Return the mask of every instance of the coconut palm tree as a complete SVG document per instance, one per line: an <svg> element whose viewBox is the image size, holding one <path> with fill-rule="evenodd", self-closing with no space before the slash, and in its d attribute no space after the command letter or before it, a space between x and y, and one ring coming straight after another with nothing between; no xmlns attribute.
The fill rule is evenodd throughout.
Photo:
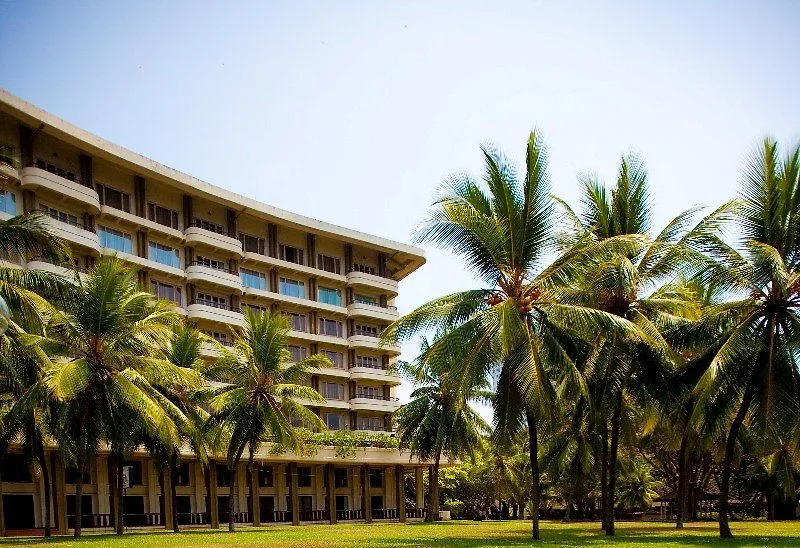
<svg viewBox="0 0 800 548"><path fill-rule="evenodd" d="M249 449L248 464L252 471L255 451L261 442L268 442L292 449L298 449L302 441L293 424L300 422L313 428L322 429L324 425L320 418L298 400L325 403L324 399L314 388L300 384L310 377L311 371L322 366L330 366L330 361L324 355L313 355L294 363L286 346L289 328L288 320L278 313L263 314L250 308L245 312L245 326L240 333L234 333L234 349L218 360L205 366L203 371L207 378L222 384L211 390L211 397L208 402L212 422L225 430L228 438L227 459L229 468L234 475L245 449ZM229 498L229 531L235 531L235 480Z"/></svg>
<svg viewBox="0 0 800 548"><path fill-rule="evenodd" d="M798 426L797 417L800 412L800 381L796 359L800 337L798 308L800 304L800 145L793 148L781 159L777 141L766 138L747 163L741 189L742 204L735 221L742 238L740 258L728 260L729 267L717 276L737 298L719 306L709 315L727 322L734 317L736 325L726 336L695 390L698 400L693 419L705 427L726 435L719 503L719 529L721 538L732 537L728 521L731 467L742 426L746 421L757 432L766 445L772 444L777 449L781 439L793 439Z"/></svg>
<svg viewBox="0 0 800 548"><path fill-rule="evenodd" d="M608 250L627 249L636 243L637 237L625 237L599 242L587 238L574 242L567 251L545 268L545 260L554 247L553 203L549 195L546 153L541 137L532 131L527 142L525 175L519 178L512 166L499 153L483 149L485 173L481 183L468 175L456 177L447 182L417 233L417 240L452 250L486 287L447 295L423 305L394 323L384 333L384 340L403 340L423 331L439 329L447 331L426 350L424 359L431 362L442 361L452 352L461 352L465 356L459 374L460 379L451 381L460 388L481 384L490 373L498 382L494 404L495 427L502 439L509 439L527 424L533 483L531 497L533 508L532 537L538 540L539 475L537 422L553 412L554 392L550 374L567 379L581 390L586 390L582 376L554 334L556 325L591 340L598 329L614 329L628 332L638 330L628 320L593 308L563 303L559 286L570 281L584 265L588 257L604 256Z"/></svg>
<svg viewBox="0 0 800 548"><path fill-rule="evenodd" d="M154 385L186 382L183 371L164 359L162 353L171 335L171 326L179 319L170 303L153 299L150 294L139 290L135 271L116 258L104 258L86 276L76 279L76 286L49 323L46 339L41 342L50 354L57 356L45 377L46 386L59 401L59 421L63 434L60 440L62 448L76 465L82 478L103 440L111 445L111 454L119 459L130 445L132 433L146 432L166 446L175 447L180 441L178 429L167 411L161 406ZM82 505L76 504L75 535L81 535ZM76 489L77 500L81 500L82 483L79 479ZM122 532L121 520L117 521L117 531ZM116 503L121 507L121 492Z"/></svg>
<svg viewBox="0 0 800 548"><path fill-rule="evenodd" d="M637 247L606 257L592 257L593 264L576 283L574 290L565 291L563 295L566 301L598 309L628 320L647 335L636 340L613 332L594 342L599 354L605 356L600 367L591 367L597 379L593 407L601 412L599 428L604 434L603 449L603 528L609 536L614 534L614 513L620 429L626 401L636 390L641 397L656 401L664 395L658 389L664 382L667 371L677 366L681 360L664 338L660 327L696 314L697 304L676 288L674 281L680 275L694 276L709 273L719 266L713 258L731 253L718 234L720 227L730 216L732 203L726 203L695 223L700 208L692 208L677 215L653 240L641 239ZM588 238L599 241L634 234L645 235L650 231L652 214L645 166L637 156L622 157L614 188L609 192L596 176L584 178L581 215L576 214L566 203L560 202L571 227L561 235L561 243L570 245Z"/></svg>
<svg viewBox="0 0 800 548"><path fill-rule="evenodd" d="M397 433L400 447L408 449L422 460L433 460L429 482L429 508L425 519L431 522L439 518L439 467L444 452L450 460L469 456L474 459L474 453L480 444L483 436L489 433L490 427L470 405L471 402L489 402L493 395L486 390L488 382L468 386L465 391L449 384L450 373L461 365L457 355L446 356L446 361L431 363L422 358L411 364L403 362L399 366L417 386L411 394L411 400L396 413L398 429ZM423 357L430 345L424 338L421 347Z"/></svg>

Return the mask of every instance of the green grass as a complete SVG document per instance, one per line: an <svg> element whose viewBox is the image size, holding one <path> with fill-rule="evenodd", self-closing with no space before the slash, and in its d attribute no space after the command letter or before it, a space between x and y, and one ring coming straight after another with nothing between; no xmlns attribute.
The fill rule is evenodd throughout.
<svg viewBox="0 0 800 548"><path fill-rule="evenodd" d="M304 548L373 547L377 548L400 547L436 547L453 546L473 548L529 546L533 544L528 538L530 522L448 522L432 524L372 524L308 525L299 527L279 526L255 529L244 527L233 535L223 531L193 530L178 534L162 532L130 532L121 537L110 535L87 535L78 541L70 537L57 537L46 543L43 539L11 538L0 540L0 546L17 546L29 548L55 545L60 547L75 546L121 548L145 547L218 548L233 546L265 548ZM800 546L800 522L733 522L734 540L722 542L718 537L715 523L696 523L679 532L669 523L618 523L617 537L610 539L603 536L595 523L573 523L543 522L541 546L618 546L627 547L724 546Z"/></svg>

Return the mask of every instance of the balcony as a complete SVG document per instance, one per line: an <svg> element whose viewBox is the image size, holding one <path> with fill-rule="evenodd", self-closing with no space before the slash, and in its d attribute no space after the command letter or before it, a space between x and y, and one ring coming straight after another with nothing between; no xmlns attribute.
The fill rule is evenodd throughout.
<svg viewBox="0 0 800 548"><path fill-rule="evenodd" d="M366 380L375 381L390 385L400 385L402 382L402 378L395 370L380 366L355 366L350 368L350 377L355 380Z"/></svg>
<svg viewBox="0 0 800 548"><path fill-rule="evenodd" d="M377 289L383 293L385 293L391 297L396 297L398 293L398 282L392 279L353 270L346 274L346 278L347 284L356 287L364 287L372 289Z"/></svg>
<svg viewBox="0 0 800 548"><path fill-rule="evenodd" d="M4 158L0 156L0 182L8 183L16 181L19 181L20 177L19 171L16 166L12 163L7 162Z"/></svg>
<svg viewBox="0 0 800 548"><path fill-rule="evenodd" d="M58 220L48 217L46 220L56 236L66 241L91 251L93 255L99 256L102 251L97 234L93 231L78 225Z"/></svg>
<svg viewBox="0 0 800 548"><path fill-rule="evenodd" d="M27 263L26 268L32 270L44 272L48 272L52 274L56 274L71 280L75 279L76 274L83 277L85 274L76 270L76 269L57 265L41 260L35 260Z"/></svg>
<svg viewBox="0 0 800 548"><path fill-rule="evenodd" d="M115 256L121 259L139 266L148 270L153 270L171 277L183 279L187 277L183 269L177 268L146 258L140 257L136 255L120 251L115 250L111 248L102 248L102 255L107 256Z"/></svg>
<svg viewBox="0 0 800 548"><path fill-rule="evenodd" d="M185 241L187 245L210 248L217 251L222 250L235 254L240 259L243 255L242 246L239 240L226 235L215 232L194 226L185 229L184 234Z"/></svg>
<svg viewBox="0 0 800 548"><path fill-rule="evenodd" d="M232 349L232 343L219 342L219 344L215 344L214 342L206 341L201 344L199 350L201 357L208 358L217 358L223 355L223 351L220 347L220 345L227 348Z"/></svg>
<svg viewBox="0 0 800 548"><path fill-rule="evenodd" d="M307 332L295 330L290 330L288 334L290 338L298 339L310 342L338 346L347 346L349 342L345 338L319 334L315 334Z"/></svg>
<svg viewBox="0 0 800 548"><path fill-rule="evenodd" d="M358 394L350 400L350 409L357 411L375 411L389 413L394 413L400 406L399 398L388 396L378 396L362 394Z"/></svg>
<svg viewBox="0 0 800 548"><path fill-rule="evenodd" d="M329 398L324 394L321 395L326 398L326 403L322 404L312 404L320 407L336 409L344 409L342 410L350 409L350 405L348 401L344 399L333 399Z"/></svg>
<svg viewBox="0 0 800 548"><path fill-rule="evenodd" d="M324 311L343 316L346 316L347 310L345 307L333 305L308 299L303 297L297 297L278 293L262 289L243 287L245 295L280 302L291 305L307 308L311 308Z"/></svg>
<svg viewBox="0 0 800 548"><path fill-rule="evenodd" d="M348 378L350 377L350 373L347 368L341 367L325 367L314 370L314 374L327 377Z"/></svg>
<svg viewBox="0 0 800 548"><path fill-rule="evenodd" d="M193 261L187 267L185 272L187 277L187 281L193 283L205 283L210 284L237 292L239 294L243 294L243 289L239 275L232 273L226 269L219 269L204 265Z"/></svg>
<svg viewBox="0 0 800 548"><path fill-rule="evenodd" d="M132 213L111 207L107 205L102 205L100 213L101 217L110 217L121 221L130 226L138 228L144 228L163 235L171 239L183 242L184 238L184 233L180 230L167 226L161 224L146 218L138 216Z"/></svg>
<svg viewBox="0 0 800 548"><path fill-rule="evenodd" d="M400 346L396 344L382 344L379 338L373 336L356 334L347 338L348 343L351 348L363 348L380 351L380 352L392 355L399 355L401 352Z"/></svg>
<svg viewBox="0 0 800 548"><path fill-rule="evenodd" d="M89 213L96 214L101 212L98 194L94 189L83 185L77 180L72 180L55 172L38 167L28 166L21 171L21 187L29 189L43 188L56 193L89 209Z"/></svg>
<svg viewBox="0 0 800 548"><path fill-rule="evenodd" d="M284 270L288 270L304 274L313 277L325 279L341 283L345 283L347 278L343 275L330 272L308 266L287 261L274 257L263 254L251 252L244 252L244 262L257 262Z"/></svg>
<svg viewBox="0 0 800 548"><path fill-rule="evenodd" d="M360 302L354 302L347 306L348 315L356 317L365 317L390 322L397 320L399 316L396 306L381 306L377 304L372 304Z"/></svg>
<svg viewBox="0 0 800 548"><path fill-rule="evenodd" d="M187 315L189 320L203 320L240 327L244 327L245 323L244 316L240 309L236 309L229 306L216 304L206 301L199 301L195 300L190 303L187 308Z"/></svg>

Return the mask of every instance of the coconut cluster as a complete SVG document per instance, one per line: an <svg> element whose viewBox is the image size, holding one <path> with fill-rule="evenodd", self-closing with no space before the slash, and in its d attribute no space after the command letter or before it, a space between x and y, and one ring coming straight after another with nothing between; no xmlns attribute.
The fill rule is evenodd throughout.
<svg viewBox="0 0 800 548"><path fill-rule="evenodd" d="M487 304L490 306L495 306L499 304L504 300L502 296L498 293L492 293L487 299Z"/></svg>

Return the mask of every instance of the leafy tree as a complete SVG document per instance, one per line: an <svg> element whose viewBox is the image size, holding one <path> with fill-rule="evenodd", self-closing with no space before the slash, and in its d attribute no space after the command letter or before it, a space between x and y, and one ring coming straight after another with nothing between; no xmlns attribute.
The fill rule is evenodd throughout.
<svg viewBox="0 0 800 548"><path fill-rule="evenodd" d="M330 362L324 355L313 355L294 363L286 346L289 328L288 320L279 314L263 314L249 308L245 314L245 326L241 333L235 333L233 352L205 367L203 371L208 379L222 384L212 390L208 403L212 421L224 429L228 437L227 458L229 468L234 475L245 449L249 449L248 464L252 471L255 451L260 443L267 442L297 450L303 442L293 424L299 422L320 429L325 427L320 418L297 400L305 400L321 403L325 402L321 395L310 387L302 384L316 367L330 366ZM229 531L235 531L235 480L229 500Z"/></svg>

